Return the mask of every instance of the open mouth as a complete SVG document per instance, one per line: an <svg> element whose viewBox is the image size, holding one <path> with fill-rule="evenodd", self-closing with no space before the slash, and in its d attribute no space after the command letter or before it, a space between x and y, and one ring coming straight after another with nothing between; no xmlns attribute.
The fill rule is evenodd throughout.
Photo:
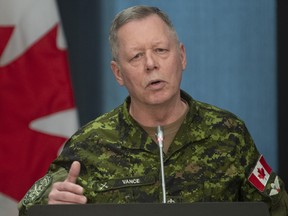
<svg viewBox="0 0 288 216"><path fill-rule="evenodd" d="M165 83L161 80L154 80L150 81L147 87L154 90L158 90L162 88L163 88L164 84Z"/></svg>
<svg viewBox="0 0 288 216"><path fill-rule="evenodd" d="M151 85L156 85L162 82L158 80L156 81L154 81L149 84Z"/></svg>

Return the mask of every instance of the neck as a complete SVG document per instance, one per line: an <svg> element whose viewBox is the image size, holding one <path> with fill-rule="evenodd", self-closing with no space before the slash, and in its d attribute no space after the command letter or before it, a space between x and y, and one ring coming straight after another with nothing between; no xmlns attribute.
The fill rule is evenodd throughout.
<svg viewBox="0 0 288 216"><path fill-rule="evenodd" d="M136 104L131 101L130 107L129 110L130 115L138 122L142 125L149 127L155 127L159 125L163 126L171 123L176 121L179 117L183 115L188 107L186 103L182 101L180 97L177 100L168 104L154 105L150 105L146 106L142 104L140 105Z"/></svg>

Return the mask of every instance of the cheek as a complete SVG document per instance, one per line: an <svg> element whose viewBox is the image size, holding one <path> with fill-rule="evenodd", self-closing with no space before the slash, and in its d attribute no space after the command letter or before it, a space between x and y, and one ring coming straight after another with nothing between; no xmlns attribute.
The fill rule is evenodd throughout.
<svg viewBox="0 0 288 216"><path fill-rule="evenodd" d="M133 71L131 72L127 72L123 78L124 84L126 87L130 87L134 86L134 88L136 87L140 87L138 86L142 84L141 83L142 78L140 73L137 73L137 71Z"/></svg>
<svg viewBox="0 0 288 216"><path fill-rule="evenodd" d="M173 61L172 60L170 65L167 64L167 68L166 66L167 71L170 71L172 79L177 79L177 80L181 79L183 71L183 65L179 58L177 58L177 59Z"/></svg>

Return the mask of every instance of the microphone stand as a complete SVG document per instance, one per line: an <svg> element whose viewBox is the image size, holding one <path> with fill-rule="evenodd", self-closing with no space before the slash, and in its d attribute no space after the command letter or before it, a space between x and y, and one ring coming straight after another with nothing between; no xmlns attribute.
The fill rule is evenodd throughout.
<svg viewBox="0 0 288 216"><path fill-rule="evenodd" d="M163 131L161 127L162 126L157 126L157 139L159 147L160 152L160 156L161 174L162 187L163 199L163 203L166 203L166 194L165 179L164 170L163 153Z"/></svg>

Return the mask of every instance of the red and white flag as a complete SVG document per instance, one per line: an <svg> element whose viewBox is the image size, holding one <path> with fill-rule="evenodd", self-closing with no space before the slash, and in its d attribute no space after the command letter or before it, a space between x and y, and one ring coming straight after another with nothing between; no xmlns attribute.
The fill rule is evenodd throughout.
<svg viewBox="0 0 288 216"><path fill-rule="evenodd" d="M11 199L17 202L22 198L35 181L45 174L50 164L57 156L58 152L67 138L71 136L78 128L77 112L75 108L67 59L67 54L65 41L61 26L56 3L54 0L0 0L0 156L1 160L0 167L0 213L4 201Z"/></svg>
<svg viewBox="0 0 288 216"><path fill-rule="evenodd" d="M261 155L248 179L250 183L260 191L263 192L268 182L270 175L272 171L271 167L268 165L263 156L264 155Z"/></svg>

